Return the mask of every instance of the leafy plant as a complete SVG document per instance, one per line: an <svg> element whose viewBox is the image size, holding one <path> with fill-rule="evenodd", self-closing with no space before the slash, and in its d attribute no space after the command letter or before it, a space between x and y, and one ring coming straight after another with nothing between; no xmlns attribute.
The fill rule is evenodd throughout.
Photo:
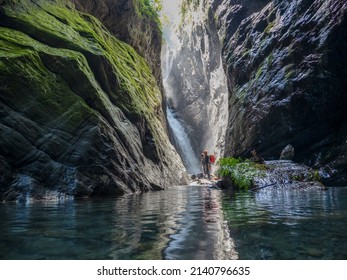
<svg viewBox="0 0 347 280"><path fill-rule="evenodd" d="M318 170L312 170L312 171L300 173L298 174L292 174L290 177L291 180L305 182L313 181L320 182L321 180L321 178Z"/></svg>
<svg viewBox="0 0 347 280"><path fill-rule="evenodd" d="M135 5L138 14L142 17L147 17L153 21L157 24L160 30L162 30L162 23L161 23L159 18L159 14L162 10L162 0L132 0Z"/></svg>
<svg viewBox="0 0 347 280"><path fill-rule="evenodd" d="M316 181L320 182L321 181L321 177L318 170L315 170L311 172L308 175L308 180L311 181Z"/></svg>
<svg viewBox="0 0 347 280"><path fill-rule="evenodd" d="M162 1L160 0L134 0L137 5L138 9L138 10L142 15L146 15L152 18L156 18L158 17L158 13L162 10Z"/></svg>
<svg viewBox="0 0 347 280"><path fill-rule="evenodd" d="M240 189L247 190L252 187L254 179L257 177L261 177L265 175L264 171L266 167L262 164L259 164L249 160L243 160L238 158L229 157L223 158L219 160L219 166L218 174L223 177L230 177L235 185Z"/></svg>

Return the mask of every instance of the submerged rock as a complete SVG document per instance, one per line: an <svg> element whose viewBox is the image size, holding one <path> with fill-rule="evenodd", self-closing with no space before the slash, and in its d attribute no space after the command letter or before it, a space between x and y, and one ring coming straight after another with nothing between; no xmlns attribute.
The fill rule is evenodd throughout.
<svg viewBox="0 0 347 280"><path fill-rule="evenodd" d="M162 96L157 82L144 58L139 55L132 47L112 36L100 22L92 16L76 11L70 1L60 0L50 1L46 0L34 1L17 0L2 2L0 9L0 152L0 200L14 200L43 199L105 195L118 195L126 193L163 188L188 182L185 168L167 136L162 108Z"/></svg>

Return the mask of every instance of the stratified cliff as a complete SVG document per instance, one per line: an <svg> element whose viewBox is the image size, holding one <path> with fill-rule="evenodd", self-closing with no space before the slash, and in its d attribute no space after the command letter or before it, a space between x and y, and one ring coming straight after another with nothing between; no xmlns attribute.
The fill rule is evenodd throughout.
<svg viewBox="0 0 347 280"><path fill-rule="evenodd" d="M147 61L160 87L162 82L160 63L160 56L162 39L159 20L157 15L149 4L149 0L70 0L75 3L75 5L78 10L88 13L99 19L112 34L120 40L129 44Z"/></svg>
<svg viewBox="0 0 347 280"><path fill-rule="evenodd" d="M207 148L210 154L215 152L218 158L223 152L224 148L224 139L227 122L228 104L227 100L228 94L227 83L223 68L221 57L221 46L218 33L216 20L212 11L208 0L201 1L183 1L182 8L181 21L174 31L176 32L178 40L168 46L171 56L171 70L167 78L166 82L169 89L168 96L168 103L176 113L178 118L183 120L197 157L199 157L201 152Z"/></svg>
<svg viewBox="0 0 347 280"><path fill-rule="evenodd" d="M81 196L106 195L157 189L185 182L185 172L180 159L168 139L163 121L162 96L156 79L146 61L129 45L112 36L106 28L93 16L76 11L71 2L66 0L38 0L34 1L16 0L0 2L0 176L0 200L18 200Z"/></svg>
<svg viewBox="0 0 347 280"><path fill-rule="evenodd" d="M225 156L250 157L250 151L255 148L265 159L278 159L283 148L289 144L293 145L296 151L294 161L305 163L320 170L327 184L345 185L347 181L347 81L347 39L347 2L342 0L305 0L283 1L259 0L184 0L182 7L182 21L178 29L178 35L181 42L173 53L173 70L169 79L174 89L173 106L180 117L184 119L196 148L207 144L210 139L215 137L213 146L224 149L215 143L223 143L223 120L226 126L225 143ZM220 82L226 73L227 79L228 94ZM220 53L225 73L219 70L219 57Z"/></svg>
<svg viewBox="0 0 347 280"><path fill-rule="evenodd" d="M340 0L296 0L294 1L224 1L218 5L216 15L219 20L219 31L223 41L223 61L228 78L229 98L229 118L226 139L226 155L239 156L247 156L253 147L266 158L278 158L282 149L289 143L293 145L296 151L295 160L319 168L327 183L332 184L347 184L347 81L346 77L347 71L347 2Z"/></svg>

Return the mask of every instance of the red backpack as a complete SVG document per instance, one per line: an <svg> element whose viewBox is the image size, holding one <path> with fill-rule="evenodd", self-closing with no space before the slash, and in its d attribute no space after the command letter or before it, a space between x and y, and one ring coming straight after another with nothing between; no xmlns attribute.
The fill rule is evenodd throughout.
<svg viewBox="0 0 347 280"><path fill-rule="evenodd" d="M213 154L209 156L210 160L210 161L213 165L215 162L215 154L214 156Z"/></svg>

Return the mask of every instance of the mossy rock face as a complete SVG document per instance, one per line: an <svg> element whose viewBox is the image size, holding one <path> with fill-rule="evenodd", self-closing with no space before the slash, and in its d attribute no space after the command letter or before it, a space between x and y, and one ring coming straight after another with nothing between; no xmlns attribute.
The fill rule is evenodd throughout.
<svg viewBox="0 0 347 280"><path fill-rule="evenodd" d="M0 190L0 200L14 200L41 199L71 196L114 195L130 192L157 189L184 182L185 176L183 165L169 142L163 123L163 113L161 109L161 93L147 63L133 48L113 37L99 21L90 15L77 12L69 1L29 1L13 0L4 2L0 9L0 119L0 172L2 176Z"/></svg>
<svg viewBox="0 0 347 280"><path fill-rule="evenodd" d="M149 0L100 0L96 1L92 0L71 0L75 5L78 10L92 15L99 19L114 36L130 45L143 57L144 57L159 85L161 85L162 78L161 75L161 61L160 57L162 40L161 29L158 16L151 5Z"/></svg>
<svg viewBox="0 0 347 280"><path fill-rule="evenodd" d="M302 164L295 163L290 160L283 160L265 161L262 163L257 163L250 160L244 160L233 158L222 158L219 162L219 174L221 175L226 186L231 186L236 189L254 191L267 190L272 188L281 189L306 189L310 188L322 190L328 189L321 182L321 177L318 171Z"/></svg>

